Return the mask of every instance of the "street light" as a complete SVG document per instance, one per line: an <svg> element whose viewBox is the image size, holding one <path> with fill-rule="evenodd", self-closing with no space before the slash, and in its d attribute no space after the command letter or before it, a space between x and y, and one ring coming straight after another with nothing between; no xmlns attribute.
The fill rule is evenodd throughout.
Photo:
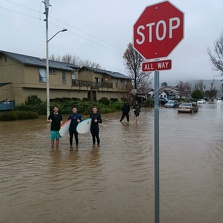
<svg viewBox="0 0 223 223"><path fill-rule="evenodd" d="M63 29L59 31L55 34L49 39L48 38L48 27L46 30L46 77L47 93L47 118L49 117L50 113L50 96L49 81L49 49L48 45L49 41L55 37L55 36L61 32L63 32L67 31L67 29Z"/></svg>

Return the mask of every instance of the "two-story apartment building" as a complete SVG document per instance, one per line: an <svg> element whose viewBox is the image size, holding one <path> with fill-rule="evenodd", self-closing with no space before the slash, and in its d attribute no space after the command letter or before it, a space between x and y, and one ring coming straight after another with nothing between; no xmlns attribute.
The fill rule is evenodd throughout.
<svg viewBox="0 0 223 223"><path fill-rule="evenodd" d="M50 99L61 98L88 98L92 100L98 100L103 97L112 98L117 98L121 101L121 98L128 98L131 91L132 85L131 78L123 74L106 70L87 67L80 67L73 64L49 60L49 73L50 95ZM14 100L16 104L24 103L29 95L36 95L44 101L46 98L46 60L41 58L24 55L5 51L0 51L0 101L7 99Z"/></svg>

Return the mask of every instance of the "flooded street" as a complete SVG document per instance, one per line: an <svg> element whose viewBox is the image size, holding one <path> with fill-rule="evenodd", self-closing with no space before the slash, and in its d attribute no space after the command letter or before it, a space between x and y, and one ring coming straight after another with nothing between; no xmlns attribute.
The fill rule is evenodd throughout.
<svg viewBox="0 0 223 223"><path fill-rule="evenodd" d="M141 112L137 125L131 112L129 124L124 119L122 123L118 122L122 113L106 114L102 115L103 122L100 126L100 133L101 143L100 147L93 147L90 134L79 134L80 145L77 150L69 150L69 136L63 137L60 141L60 149L51 150L49 137L50 125L46 123L46 116L36 120L5 122L0 122L0 222L5 223L68 223L72 222L79 223L154 223L154 112L152 108ZM178 114L176 109L160 108L160 223L221 223L223 218L223 101L217 101L199 106L199 112L195 114ZM69 117L64 115L64 121Z"/></svg>

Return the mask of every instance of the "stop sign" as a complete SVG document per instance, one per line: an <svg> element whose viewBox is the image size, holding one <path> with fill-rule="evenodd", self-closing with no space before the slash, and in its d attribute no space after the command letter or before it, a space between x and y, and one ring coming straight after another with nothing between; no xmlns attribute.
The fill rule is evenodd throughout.
<svg viewBox="0 0 223 223"><path fill-rule="evenodd" d="M146 7L141 15L134 25L134 41L133 45L136 50L146 59L151 59L156 58L167 57L183 38L184 26L184 16L183 12L178 9L168 1L163 2Z"/></svg>

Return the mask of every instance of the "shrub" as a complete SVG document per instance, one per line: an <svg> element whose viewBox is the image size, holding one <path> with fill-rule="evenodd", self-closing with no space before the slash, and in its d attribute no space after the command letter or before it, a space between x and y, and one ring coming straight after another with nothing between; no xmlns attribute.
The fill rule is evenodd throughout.
<svg viewBox="0 0 223 223"><path fill-rule="evenodd" d="M106 97L102 97L99 101L90 101L86 98L85 98L81 101L77 98L70 99L68 100L64 100L67 98L57 98L53 100L50 104L50 110L52 113L54 106L58 106L61 114L70 114L72 113L72 109L73 107L77 107L79 113L84 115L88 115L92 113L92 109L95 105L98 109L99 113L106 113L111 112L120 111L123 105L121 101L120 103L116 98L111 99L111 101L107 98ZM46 115L47 111L47 107L46 102L43 102L35 96L30 96L26 103L25 103L15 106L14 111L18 111L35 112L39 114L40 115ZM154 100L150 99L152 101L146 101L146 104L143 106L153 106L153 101ZM24 114L23 117L27 117Z"/></svg>
<svg viewBox="0 0 223 223"><path fill-rule="evenodd" d="M121 109L123 105L122 103L117 101L117 102L111 104L114 108L116 110L121 110Z"/></svg>
<svg viewBox="0 0 223 223"><path fill-rule="evenodd" d="M128 99L126 97L122 97L121 100L123 102L128 102Z"/></svg>
<svg viewBox="0 0 223 223"><path fill-rule="evenodd" d="M110 101L113 102L117 102L118 100L118 98L110 98Z"/></svg>
<svg viewBox="0 0 223 223"><path fill-rule="evenodd" d="M103 109L104 107L107 108L112 112L114 112L118 110L122 110L121 109L123 105L122 103L117 101L118 102L111 103L108 105L103 105Z"/></svg>
<svg viewBox="0 0 223 223"><path fill-rule="evenodd" d="M101 97L103 98L99 99L99 103L101 103L105 105L109 105L110 104L110 100L109 100L105 97Z"/></svg>
<svg viewBox="0 0 223 223"><path fill-rule="evenodd" d="M84 98L82 99L83 103L85 101L90 101L90 99L88 98Z"/></svg>
<svg viewBox="0 0 223 223"><path fill-rule="evenodd" d="M25 104L30 105L38 104L42 103L42 100L40 98L39 99L37 95L30 95L29 97L28 95L27 102L26 100Z"/></svg>
<svg viewBox="0 0 223 223"><path fill-rule="evenodd" d="M81 101L80 98L76 98L74 97L73 96L72 101Z"/></svg>
<svg viewBox="0 0 223 223"><path fill-rule="evenodd" d="M154 102L153 98L150 98L148 99L143 102L143 106L146 107L153 107L154 106Z"/></svg>
<svg viewBox="0 0 223 223"><path fill-rule="evenodd" d="M17 116L18 118L16 119L37 119L39 116L37 112L23 111L19 111L21 112L17 112Z"/></svg>
<svg viewBox="0 0 223 223"><path fill-rule="evenodd" d="M11 121L15 120L30 119L37 119L39 116L37 112L23 111L8 111L10 112L6 112L0 113L0 120L3 121Z"/></svg>
<svg viewBox="0 0 223 223"><path fill-rule="evenodd" d="M105 107L103 108L101 108L100 111L102 113L111 113L113 111L109 108Z"/></svg>

